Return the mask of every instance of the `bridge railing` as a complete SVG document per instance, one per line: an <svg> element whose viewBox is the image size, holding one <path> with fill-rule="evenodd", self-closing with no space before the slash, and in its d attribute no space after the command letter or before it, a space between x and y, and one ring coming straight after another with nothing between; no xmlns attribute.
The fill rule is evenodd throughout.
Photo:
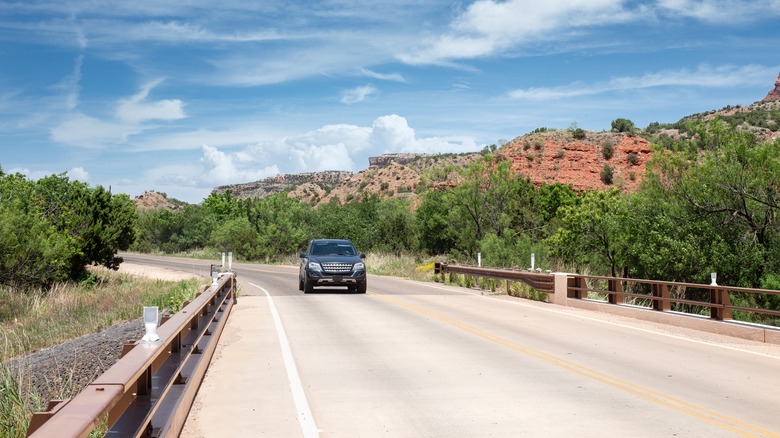
<svg viewBox="0 0 780 438"><path fill-rule="evenodd" d="M741 303L756 303L772 301L780 301L780 291L726 286L714 284L701 284L626 278L558 273L544 273L451 265L444 263L435 263L435 273L444 279L447 274L459 274L499 280L520 281L539 291L548 293L551 302L564 305L572 305L574 301L585 301L618 306L627 306L660 312L704 316L716 321L733 321L735 311L753 315L755 319L762 319L780 321L780 311L754 305L734 304L735 301Z"/></svg>
<svg viewBox="0 0 780 438"><path fill-rule="evenodd" d="M107 428L106 437L139 437L178 436L182 428L235 300L235 275L228 273L216 276L214 283L177 313L164 318L157 331L160 340L155 342L142 341L125 346L122 357L111 367L72 399L50 401L47 411L34 414L27 432L27 436L36 438L71 437L86 437L99 426Z"/></svg>

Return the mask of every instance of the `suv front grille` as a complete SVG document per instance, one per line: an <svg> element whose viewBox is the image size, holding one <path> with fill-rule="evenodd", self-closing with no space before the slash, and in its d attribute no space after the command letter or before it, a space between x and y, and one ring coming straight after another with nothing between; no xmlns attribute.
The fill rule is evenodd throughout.
<svg viewBox="0 0 780 438"><path fill-rule="evenodd" d="M351 273L353 265L350 263L343 263L334 262L330 263L322 263L322 268L325 273L334 274L340 274Z"/></svg>

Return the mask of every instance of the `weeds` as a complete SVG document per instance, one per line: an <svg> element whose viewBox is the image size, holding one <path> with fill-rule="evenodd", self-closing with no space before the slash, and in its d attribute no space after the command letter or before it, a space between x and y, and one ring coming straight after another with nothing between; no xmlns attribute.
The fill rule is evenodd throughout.
<svg viewBox="0 0 780 438"><path fill-rule="evenodd" d="M143 306L155 305L171 311L178 311L184 301L192 300L204 281L196 279L176 282L144 279L100 268L94 269L88 280L79 284L71 283L56 285L47 291L42 290L20 291L4 287L0 288L0 344L0 436L13 438L25 436L32 412L45 409L48 398L44 400L40 393L57 394L59 398L69 398L79 391L72 378L46 383L47 389L35 388L28 384L25 368L13 371L5 365L12 358L22 356L34 351L53 346L86 334L96 333L107 327L140 317Z"/></svg>

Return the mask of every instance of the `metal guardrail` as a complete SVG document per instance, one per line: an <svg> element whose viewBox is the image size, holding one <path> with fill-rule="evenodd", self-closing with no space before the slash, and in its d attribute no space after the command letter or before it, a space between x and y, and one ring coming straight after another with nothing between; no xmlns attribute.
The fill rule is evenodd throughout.
<svg viewBox="0 0 780 438"><path fill-rule="evenodd" d="M577 275L570 275L568 281L568 298L594 299L593 295L605 297L602 301L611 304L630 304L662 312L673 311L680 313L688 313L700 315L702 313L690 311L708 309L711 319L721 321L732 319L733 311L741 311L749 313L776 316L780 317L780 311L756 307L733 305L731 297L738 294L757 295L780 295L780 291L776 290L757 289L725 286L714 284L701 284L612 277Z"/></svg>
<svg viewBox="0 0 780 438"><path fill-rule="evenodd" d="M638 306L661 312L672 312L700 315L708 310L710 318L718 321L731 320L735 311L780 317L780 311L763 308L734 305L731 299L739 294L756 295L780 295L780 291L723 286L715 284L701 284L573 274L545 274L532 272L449 265L445 263L436 263L434 272L438 275L458 274L512 281L520 281L539 291L551 294L562 293L567 298L602 302L606 304ZM555 291L555 275L565 275L567 280L564 290Z"/></svg>
<svg viewBox="0 0 780 438"><path fill-rule="evenodd" d="M146 437L179 436L182 428L235 300L235 277L233 273L221 274L215 282L177 313L164 318L157 331L160 342L139 342L127 345L120 360L73 398L68 400L51 401L47 411L34 414L27 432L29 438L87 437L96 427L108 427L107 437Z"/></svg>
<svg viewBox="0 0 780 438"><path fill-rule="evenodd" d="M514 281L522 282L535 289L542 292L554 293L554 276L550 274L526 271L506 270L500 269L449 265L445 263L435 263L434 268L435 274L442 275L442 279L447 274L459 274L468 275L476 277L491 278L499 280Z"/></svg>

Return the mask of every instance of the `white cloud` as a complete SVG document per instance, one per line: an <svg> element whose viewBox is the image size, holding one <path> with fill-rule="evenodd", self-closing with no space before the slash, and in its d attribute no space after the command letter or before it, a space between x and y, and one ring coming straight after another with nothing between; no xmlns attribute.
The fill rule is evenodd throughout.
<svg viewBox="0 0 780 438"><path fill-rule="evenodd" d="M624 8L622 0L549 0L541 2L530 2L523 0L512 0L501 2L490 0L481 0L473 3L450 24L450 31L427 41L415 49L401 54L399 58L408 64L445 64L454 59L465 59L493 55L527 42L562 38L579 28L594 27L610 24L626 22L635 18L634 13Z"/></svg>
<svg viewBox="0 0 780 438"><path fill-rule="evenodd" d="M406 80L402 75L398 73L394 73L386 74L376 72L365 68L361 68L360 72L365 76L380 80L400 82L406 82Z"/></svg>
<svg viewBox="0 0 780 438"><path fill-rule="evenodd" d="M214 147L203 145L201 149L203 154L201 160L204 170L201 177L201 181L212 184L221 185L229 184L238 181L254 181L272 175L279 173L278 167L274 165L259 169L256 168L256 162L249 156L245 154L227 154Z"/></svg>
<svg viewBox="0 0 780 438"><path fill-rule="evenodd" d="M370 85L365 85L342 91L342 96L340 100L341 103L349 105L362 102L369 100L379 92L374 86Z"/></svg>
<svg viewBox="0 0 780 438"><path fill-rule="evenodd" d="M84 148L103 148L110 145L125 143L130 135L137 134L141 132L139 127L129 125L112 121L106 121L84 115L84 114L77 113L68 117L58 125L51 129L50 136L54 141Z"/></svg>
<svg viewBox="0 0 780 438"><path fill-rule="evenodd" d="M120 120L124 122L136 124L151 120L177 120L186 117L183 110L183 104L181 100L175 99L171 99L148 102L147 99L152 90L162 83L162 80L158 80L145 84L137 94L127 99L121 99L118 104L116 110L116 117Z"/></svg>
<svg viewBox="0 0 780 438"><path fill-rule="evenodd" d="M616 77L604 82L598 82L589 84L578 82L556 87L535 87L515 90L508 93L511 98L520 100L537 101L545 101L623 91L636 90L657 87L731 88L739 86L752 86L770 83L768 78L774 77L778 67L767 67L755 65L749 65L740 67L732 66L715 67L704 65L694 70L666 70L633 77Z"/></svg>
<svg viewBox="0 0 780 438"><path fill-rule="evenodd" d="M114 113L115 117L111 119L101 119L89 116L77 111L65 116L62 121L50 130L50 138L55 141L66 144L87 148L103 148L108 146L127 143L129 137L143 132L154 127L149 127L144 124L152 120L173 121L186 117L183 108L183 102L177 99L170 100L148 101L147 99L151 91L163 82L158 80L144 85L136 95L118 101Z"/></svg>
<svg viewBox="0 0 780 438"><path fill-rule="evenodd" d="M61 173L43 170L32 171L26 168L14 168L7 171L8 174L14 174L18 173L24 175L29 179L34 181L54 175L58 175ZM72 181L89 182L89 175L87 171L81 167L75 167L66 172L66 176Z"/></svg>
<svg viewBox="0 0 780 438"><path fill-rule="evenodd" d="M75 167L68 171L67 175L71 180L75 180L85 182L89 182L89 174L84 168L80 167Z"/></svg>
<svg viewBox="0 0 780 438"><path fill-rule="evenodd" d="M780 15L780 3L776 0L658 0L658 6L661 12L670 13L678 16L687 17L707 22L718 23L735 23L765 18Z"/></svg>

